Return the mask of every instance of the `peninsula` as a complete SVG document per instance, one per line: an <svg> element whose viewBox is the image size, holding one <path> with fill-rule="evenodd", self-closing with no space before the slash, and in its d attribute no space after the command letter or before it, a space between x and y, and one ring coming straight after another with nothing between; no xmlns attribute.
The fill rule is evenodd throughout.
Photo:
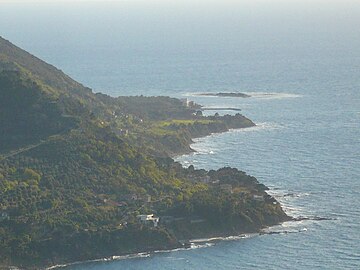
<svg viewBox="0 0 360 270"><path fill-rule="evenodd" d="M111 97L100 93L96 94L57 69L0 37L0 269L9 269L11 265L24 269L40 269L54 265L104 258L126 254L182 247L189 239L233 235L250 232L258 232L264 228L290 219L275 199L266 193L267 188L253 177L237 169L228 167L209 171L196 169L192 166L185 168L171 158L176 155L191 152L192 138L204 136L217 132L254 126L253 122L241 114L220 116L203 116L199 105L193 103L189 105L178 99L167 97Z"/></svg>

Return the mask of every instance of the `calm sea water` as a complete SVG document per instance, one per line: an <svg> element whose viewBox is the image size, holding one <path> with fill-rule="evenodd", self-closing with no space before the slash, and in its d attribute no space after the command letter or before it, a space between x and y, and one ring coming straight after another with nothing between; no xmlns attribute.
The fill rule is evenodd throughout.
<svg viewBox="0 0 360 270"><path fill-rule="evenodd" d="M87 86L114 96L131 94L185 96L207 106L238 107L258 125L253 128L232 131L195 140L193 147L197 153L177 158L185 165L194 164L197 168L216 169L226 165L239 168L256 177L271 188L271 193L279 199L289 214L295 216L328 218L330 220L291 222L270 229L281 234L255 235L199 246L195 249L158 253L109 262L99 262L69 266L68 270L166 269L360 269L360 41L360 5L355 1L334 1L324 6L319 2L270 5L263 3L238 5L232 4L223 5L186 2L182 5L135 3L62 5L38 4L0 4L0 17L1 35L58 67ZM241 91L251 94L252 98L230 98L198 97L197 92Z"/></svg>

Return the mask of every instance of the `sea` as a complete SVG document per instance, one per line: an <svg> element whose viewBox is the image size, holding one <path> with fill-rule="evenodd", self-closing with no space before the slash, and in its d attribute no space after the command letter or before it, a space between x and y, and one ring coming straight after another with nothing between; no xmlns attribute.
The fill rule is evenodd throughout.
<svg viewBox="0 0 360 270"><path fill-rule="evenodd" d="M267 229L264 234L243 235L214 240L208 239L193 243L190 249L146 253L66 266L65 270L176 269L360 269L360 1L321 1L276 0L236 1L169 1L139 1L111 2L64 1L60 2L0 1L0 35L59 68L94 91L116 96L126 95L169 96L189 99L208 107L230 107L242 109L241 113L254 121L257 126L196 139L191 147L197 152L175 158L185 166L193 164L196 168L217 169L226 166L236 167L255 177L270 188L269 193L279 200L288 214L305 220L288 222ZM249 98L199 96L199 93L238 92L249 94ZM220 110L220 114L235 112ZM207 114L218 112L209 110Z"/></svg>

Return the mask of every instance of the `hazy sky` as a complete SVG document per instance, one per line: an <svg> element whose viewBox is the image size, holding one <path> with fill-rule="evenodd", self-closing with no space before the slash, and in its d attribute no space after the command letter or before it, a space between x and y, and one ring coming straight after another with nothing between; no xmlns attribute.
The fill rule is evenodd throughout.
<svg viewBox="0 0 360 270"><path fill-rule="evenodd" d="M264 70L263 76L269 76L267 70L272 71L277 62L281 75L299 63L311 63L315 65L330 63L354 63L351 68L355 70L359 69L354 59L360 59L360 0L159 0L95 1L57 1L51 0L40 2L25 0L21 2L0 0L0 35L26 50L67 71L76 78L94 87L103 87L106 83L109 74L102 73L109 64L119 71L118 76L130 75L129 81L139 81L139 88L146 84L142 82L155 66L160 70L165 67L177 69L176 60L191 68L201 66L201 75L212 63L221 63L226 67L227 63L240 62L245 66L252 65L254 59L260 59L258 70ZM104 80L89 80L93 74L103 74ZM343 64L345 71L348 64ZM139 70L139 65L145 68Z"/></svg>
<svg viewBox="0 0 360 270"><path fill-rule="evenodd" d="M302 44L308 48L322 46L341 48L345 51L350 43L353 49L360 41L360 0L190 0L149 0L77 1L71 0L71 5L67 0L57 1L51 0L39 2L32 0L24 0L20 3L13 0L9 1L0 0L0 35L5 37L26 48L32 49L32 43L48 40L44 45L65 46L88 44L95 39L104 46L114 46L142 50L155 48L162 50L187 48L202 49L205 43L207 48L217 50L226 44L227 48L245 48L249 50L267 48L276 49L289 48L296 51ZM120 40L121 44L113 44Z"/></svg>

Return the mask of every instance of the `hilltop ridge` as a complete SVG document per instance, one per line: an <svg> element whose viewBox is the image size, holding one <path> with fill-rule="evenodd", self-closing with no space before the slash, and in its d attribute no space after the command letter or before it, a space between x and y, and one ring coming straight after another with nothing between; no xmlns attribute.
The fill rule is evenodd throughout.
<svg viewBox="0 0 360 270"><path fill-rule="evenodd" d="M60 70L29 53L16 46L9 41L0 36L0 68L3 68L4 63L15 63L31 72L34 77L43 81L44 83L64 92L68 91L79 94L90 96L91 89L85 87L71 78Z"/></svg>

